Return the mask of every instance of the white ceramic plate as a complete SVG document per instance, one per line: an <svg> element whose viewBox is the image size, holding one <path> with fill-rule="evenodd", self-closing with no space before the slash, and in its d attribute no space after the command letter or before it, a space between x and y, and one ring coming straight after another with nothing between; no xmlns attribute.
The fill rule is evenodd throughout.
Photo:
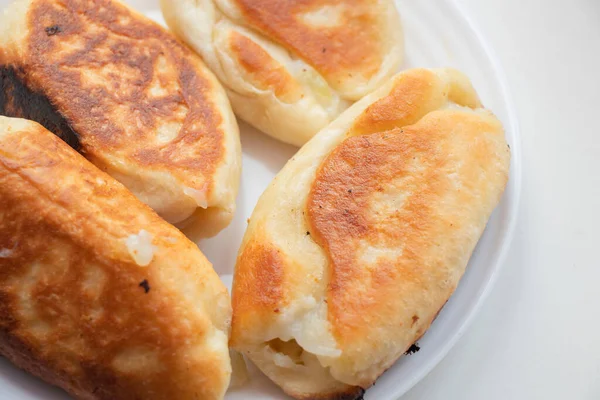
<svg viewBox="0 0 600 400"><path fill-rule="evenodd" d="M397 0L404 24L407 56L404 68L452 66L463 71L471 78L485 105L503 121L512 153L511 177L505 195L490 222L470 261L468 269L457 290L427 333L419 342L421 349L418 353L401 359L377 381L376 385L367 392L365 400L396 400L426 375L446 354L463 333L491 288L510 243L517 213L521 180L520 145L517 122L501 68L486 43L458 4L453 0ZM261 194L275 175L295 152L296 148L282 144L241 123L243 155L243 171L237 213L231 225L216 237L202 242L200 247L229 286L237 251L253 208ZM0 359L0 400L65 400L69 397L58 389L53 388L15 368L4 359ZM265 400L288 399L280 390L254 369L251 369L251 381L247 386L229 393L225 400ZM129 0L133 5L157 21L162 21L156 0ZM4 7L11 0L0 0L0 6Z"/></svg>

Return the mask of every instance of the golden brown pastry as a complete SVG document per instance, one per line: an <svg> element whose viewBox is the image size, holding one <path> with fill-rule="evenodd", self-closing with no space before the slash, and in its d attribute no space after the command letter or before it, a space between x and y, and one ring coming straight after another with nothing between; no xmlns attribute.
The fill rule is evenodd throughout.
<svg viewBox="0 0 600 400"><path fill-rule="evenodd" d="M0 354L27 371L66 390L75 398L87 400L203 400L222 399L229 382L231 371L227 339L231 311L228 293L209 263L194 243L140 202L122 185L95 167L42 126L30 121L0 117Z"/></svg>
<svg viewBox="0 0 600 400"><path fill-rule="evenodd" d="M197 51L226 88L234 110L239 117L268 134L284 142L299 146L303 144L334 119L354 101L373 91L396 72L403 58L403 38L400 18L391 0L161 0L164 17L171 30Z"/></svg>
<svg viewBox="0 0 600 400"><path fill-rule="evenodd" d="M223 88L199 58L158 25L118 1L96 0L18 0L6 10L0 21L0 115L24 118L37 121L62 138L98 167L114 177L168 221L182 227L194 225L200 236L213 235L227 225L233 216L240 171L240 149L238 128Z"/></svg>
<svg viewBox="0 0 600 400"><path fill-rule="evenodd" d="M382 87L355 104L302 148L281 171L261 197L252 216L238 257L233 286L233 318L230 345L250 358L272 380L297 399L356 399L424 333L457 286L474 248L502 194L508 178L510 154L501 124L492 113L483 109L468 79L457 71L413 69L397 75Z"/></svg>

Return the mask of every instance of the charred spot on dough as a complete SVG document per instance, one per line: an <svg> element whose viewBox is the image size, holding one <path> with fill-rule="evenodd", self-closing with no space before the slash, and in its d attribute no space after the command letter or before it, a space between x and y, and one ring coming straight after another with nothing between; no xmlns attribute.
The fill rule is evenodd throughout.
<svg viewBox="0 0 600 400"><path fill-rule="evenodd" d="M420 352L420 347L417 343L413 343L405 353L405 355L411 355L417 353L419 350Z"/></svg>
<svg viewBox="0 0 600 400"><path fill-rule="evenodd" d="M46 26L45 31L48 36L53 36L63 31L59 25L53 25L51 26L47 27Z"/></svg>
<svg viewBox="0 0 600 400"><path fill-rule="evenodd" d="M144 279L139 285L139 287L143 288L146 294L147 293L150 291L150 287L149 283L147 279Z"/></svg>
<svg viewBox="0 0 600 400"><path fill-rule="evenodd" d="M362 387L353 386L342 392L332 393L325 393L321 395L313 395L309 397L297 397L303 400L365 400L364 397L366 391Z"/></svg>
<svg viewBox="0 0 600 400"><path fill-rule="evenodd" d="M0 114L5 116L28 119L37 122L53 133L65 142L76 151L81 152L81 145L79 136L71 127L66 119L57 110L46 96L41 93L36 92L27 87L26 83L21 77L23 74L16 68L12 66L2 65L0 68Z"/></svg>
<svg viewBox="0 0 600 400"><path fill-rule="evenodd" d="M412 322L411 326L415 326L413 325L415 324L419 321L419 317L416 315L415 314L412 318Z"/></svg>
<svg viewBox="0 0 600 400"><path fill-rule="evenodd" d="M351 387L348 391L339 394L334 397L328 397L329 399L336 400L364 400L364 397L366 390L360 387Z"/></svg>

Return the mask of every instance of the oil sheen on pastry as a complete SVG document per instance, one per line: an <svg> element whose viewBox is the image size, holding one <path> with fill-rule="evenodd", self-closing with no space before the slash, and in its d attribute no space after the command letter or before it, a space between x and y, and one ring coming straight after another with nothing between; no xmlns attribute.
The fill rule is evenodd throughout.
<svg viewBox="0 0 600 400"><path fill-rule="evenodd" d="M417 340L423 335L459 283L472 253L507 184L510 154L501 124L493 114L482 107L468 79L458 71L417 69L398 74L382 87L355 104L309 142L286 165L260 198L251 218L238 258L233 285L233 314L231 346L249 357L262 371L289 394L299 399L356 399Z"/></svg>
<svg viewBox="0 0 600 400"><path fill-rule="evenodd" d="M161 0L164 18L172 30L202 56L204 60L225 86L234 110L239 117L266 133L284 142L300 146L334 119L354 101L373 91L396 72L403 58L403 37L400 19L392 0L289 0L283 1L261 0Z"/></svg>
<svg viewBox="0 0 600 400"><path fill-rule="evenodd" d="M233 215L240 171L240 149L238 128L225 92L220 84L197 56L161 27L118 1L98 0L16 0L0 18L0 115L35 120L62 138L94 164L117 179L169 222L195 228L201 236L213 235L228 224Z"/></svg>
<svg viewBox="0 0 600 400"><path fill-rule="evenodd" d="M94 166L42 126L30 121L0 117L0 354L21 368L68 391L74 398L88 400L173 400L221 400L230 381L231 369L227 341L231 312L227 291L203 254L179 231L138 200L121 184Z"/></svg>

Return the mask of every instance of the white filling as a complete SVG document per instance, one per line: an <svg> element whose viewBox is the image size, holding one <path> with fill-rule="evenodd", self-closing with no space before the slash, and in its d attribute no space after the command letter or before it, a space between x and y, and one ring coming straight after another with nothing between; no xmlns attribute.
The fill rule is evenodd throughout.
<svg viewBox="0 0 600 400"><path fill-rule="evenodd" d="M274 353L273 356L273 360L274 364L278 366L278 367L292 369L297 367L298 365L288 356L281 353Z"/></svg>
<svg viewBox="0 0 600 400"><path fill-rule="evenodd" d="M188 187L184 187L183 191L185 195L193 199L200 208L207 209L208 207L208 201L206 193L206 183L202 189L198 190L193 188Z"/></svg>
<svg viewBox="0 0 600 400"><path fill-rule="evenodd" d="M303 387L306 393L317 393L325 391L329 391L337 389L344 389L345 385L332 377L329 369L321 364L317 356L305 351L299 345L296 341L284 342L276 338L275 340L265 343L263 347L252 352L250 356L257 366L269 377L280 384L284 382L290 387Z"/></svg>
<svg viewBox="0 0 600 400"><path fill-rule="evenodd" d="M125 241L128 251L136 263L138 265L144 267L149 265L153 258L156 247L152 245L153 236L142 228L137 235L130 235Z"/></svg>
<svg viewBox="0 0 600 400"><path fill-rule="evenodd" d="M282 327L277 336L284 341L295 339L304 350L317 356L338 357L341 355L341 350L337 348L337 344L329 331L326 316L326 304L322 301L317 303L315 298L311 296L307 296L302 299L295 302L293 307L284 310L279 321L279 326Z"/></svg>

